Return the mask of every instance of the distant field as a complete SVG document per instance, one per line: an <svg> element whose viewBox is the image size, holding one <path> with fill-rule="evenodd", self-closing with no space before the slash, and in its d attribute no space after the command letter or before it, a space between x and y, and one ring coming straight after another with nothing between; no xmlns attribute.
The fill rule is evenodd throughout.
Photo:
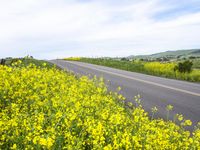
<svg viewBox="0 0 200 150"><path fill-rule="evenodd" d="M194 65L193 68L195 67L191 73L181 73L177 71L174 71L175 65L176 67L177 62L148 62L136 60L134 61L125 61L112 59L98 58L68 58L64 60L71 60L85 62L93 64L101 65L115 68L125 70L134 72L138 72L152 75L164 77L177 79L191 81L196 82L200 82L200 70L198 70L199 66L199 61L197 60L193 60Z"/></svg>

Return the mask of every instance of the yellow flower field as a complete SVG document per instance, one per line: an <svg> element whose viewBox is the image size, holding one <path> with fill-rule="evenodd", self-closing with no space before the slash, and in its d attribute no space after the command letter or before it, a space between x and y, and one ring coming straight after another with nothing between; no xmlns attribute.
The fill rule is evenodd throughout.
<svg viewBox="0 0 200 150"><path fill-rule="evenodd" d="M138 102L136 106L129 106L133 108L128 108L124 106L124 96L114 93L108 92L103 80L99 80L95 78L92 80L85 76L79 78L71 74L55 69L40 68L33 65L26 67L9 67L0 65L0 149L87 149L155 149L200 149L200 129L196 128L192 135L181 127L176 125L170 121L164 121L160 119L150 119L139 103L139 97L134 98ZM177 115L177 120L182 121L182 126L191 125L190 120L185 120L181 115ZM168 109L173 109L169 104ZM154 107L153 112L158 111Z"/></svg>

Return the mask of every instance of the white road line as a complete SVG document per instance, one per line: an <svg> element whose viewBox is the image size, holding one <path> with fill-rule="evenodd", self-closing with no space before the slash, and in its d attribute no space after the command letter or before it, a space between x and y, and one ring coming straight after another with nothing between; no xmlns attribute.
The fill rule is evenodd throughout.
<svg viewBox="0 0 200 150"><path fill-rule="evenodd" d="M200 93L197 93L181 89L165 85L159 84L160 83L156 83L149 81L144 80L137 78L121 74L112 72L111 71L107 71L102 69L93 68L86 66L80 64L74 63L67 61L69 63L80 66L82 67L91 69L106 73L121 77L129 79L134 80L145 83L161 87L177 91L184 93L190 94L196 96L200 96Z"/></svg>

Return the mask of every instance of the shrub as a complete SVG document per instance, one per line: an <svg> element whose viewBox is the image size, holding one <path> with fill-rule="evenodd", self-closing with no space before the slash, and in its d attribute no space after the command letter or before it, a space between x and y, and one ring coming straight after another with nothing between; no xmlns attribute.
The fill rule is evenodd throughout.
<svg viewBox="0 0 200 150"><path fill-rule="evenodd" d="M125 57L121 58L121 61L129 61L129 59Z"/></svg>
<svg viewBox="0 0 200 150"><path fill-rule="evenodd" d="M187 60L183 62L179 62L177 66L175 66L175 70L177 70L182 73L187 73L185 72L190 73L192 71L192 67L193 63L191 61Z"/></svg>
<svg viewBox="0 0 200 150"><path fill-rule="evenodd" d="M0 60L1 64L0 62L1 65L5 65L6 60L4 59L2 59Z"/></svg>

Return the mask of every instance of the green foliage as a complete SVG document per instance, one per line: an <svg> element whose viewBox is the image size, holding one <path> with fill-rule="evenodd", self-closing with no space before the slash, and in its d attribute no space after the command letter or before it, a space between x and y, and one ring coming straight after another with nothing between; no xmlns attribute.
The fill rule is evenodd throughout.
<svg viewBox="0 0 200 150"><path fill-rule="evenodd" d="M125 61L112 59L98 58L80 58L79 61L80 61L93 64L101 65L115 68L125 70L134 72L138 72L152 75L165 77L169 78L173 78L183 80L191 81L195 82L199 82L200 80L200 70L195 69L191 70L190 69L192 68L189 67L192 67L190 61L184 61L186 62L182 64L185 66L186 66L187 71L183 72L178 71L176 62L163 62L165 63L159 62L146 62L138 60L132 61ZM196 62L194 63L196 64L200 63L200 61Z"/></svg>
<svg viewBox="0 0 200 150"><path fill-rule="evenodd" d="M192 68L195 69L200 69L200 59L195 59L193 60L192 61L193 65Z"/></svg>
<svg viewBox="0 0 200 150"><path fill-rule="evenodd" d="M129 61L123 61L111 59L97 58L81 58L80 61L94 64L106 66L115 68L124 70L131 71L144 72L144 64L140 61L131 62Z"/></svg>
<svg viewBox="0 0 200 150"><path fill-rule="evenodd" d="M1 59L0 62L1 65L5 65L6 60L5 59Z"/></svg>
<svg viewBox="0 0 200 150"><path fill-rule="evenodd" d="M121 58L122 61L129 61L129 59L125 57Z"/></svg>
<svg viewBox="0 0 200 150"><path fill-rule="evenodd" d="M34 58L30 57L27 57L27 56L23 58L13 58L3 59L5 60L4 64L8 66L13 66L11 65L19 61L20 59L21 63L20 65L23 66L30 66L28 65L33 64L37 66L42 67L51 68L55 66L51 63L47 62L43 60L32 59ZM44 67L44 63L46 64Z"/></svg>
<svg viewBox="0 0 200 150"><path fill-rule="evenodd" d="M190 73L192 71L192 67L193 63L191 61L187 60L183 62L179 62L177 66L176 65L174 69L177 70L182 73L187 73L185 72Z"/></svg>

